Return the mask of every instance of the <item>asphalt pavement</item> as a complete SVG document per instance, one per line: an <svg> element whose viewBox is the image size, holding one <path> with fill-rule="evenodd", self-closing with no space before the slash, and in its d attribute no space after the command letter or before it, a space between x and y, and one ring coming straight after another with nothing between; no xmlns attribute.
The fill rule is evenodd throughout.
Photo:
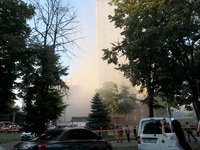
<svg viewBox="0 0 200 150"><path fill-rule="evenodd" d="M129 143L127 140L123 140L121 144L121 142L114 141L110 141L113 147L119 147L132 146L137 146L137 141L135 140L131 140Z"/></svg>
<svg viewBox="0 0 200 150"><path fill-rule="evenodd" d="M110 142L112 145L112 147L119 147L132 146L136 146L137 145L137 141L135 140L131 140L131 142L126 141L128 140L123 140L121 144L121 142L117 143L117 141L110 141ZM0 144L0 150L12 150L12 147L16 144L20 142L21 141L14 141L12 142L4 143Z"/></svg>

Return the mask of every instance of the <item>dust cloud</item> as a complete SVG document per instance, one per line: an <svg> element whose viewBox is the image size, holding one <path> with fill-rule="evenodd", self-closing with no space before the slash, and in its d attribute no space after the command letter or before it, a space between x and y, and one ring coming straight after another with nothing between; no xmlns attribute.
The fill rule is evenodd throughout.
<svg viewBox="0 0 200 150"><path fill-rule="evenodd" d="M94 95L97 88L98 82L97 77L97 69L96 52L96 48L95 44L91 45L86 52L83 52L79 59L77 59L75 64L73 64L74 67L72 73L70 74L71 78L66 80L66 83L69 87L70 88L68 96L64 96L64 102L69 105L66 110L62 116L59 120L60 122L64 123L68 123L71 119L71 117L79 117L88 116L91 106L91 100Z"/></svg>

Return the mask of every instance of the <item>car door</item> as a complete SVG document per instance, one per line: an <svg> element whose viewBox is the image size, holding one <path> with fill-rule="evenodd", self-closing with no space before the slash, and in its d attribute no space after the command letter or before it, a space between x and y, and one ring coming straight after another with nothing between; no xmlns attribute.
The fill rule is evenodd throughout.
<svg viewBox="0 0 200 150"><path fill-rule="evenodd" d="M70 150L90 150L91 141L90 143L90 141L86 139L86 136L83 130L81 129L75 129L77 130L73 130L69 133L68 138L68 139Z"/></svg>
<svg viewBox="0 0 200 150"><path fill-rule="evenodd" d="M73 150L94 150L92 149L99 150L105 150L105 144L102 143L104 142L99 141L99 137L94 133L91 131L83 129L78 129L80 130L75 130L72 132L70 134L68 138L68 139L72 139L71 142L72 144L73 142Z"/></svg>
<svg viewBox="0 0 200 150"><path fill-rule="evenodd" d="M48 143L48 145L46 145L46 149L49 150L89 150L88 144L89 146L89 144L84 141L82 136L83 134L81 130L75 130L71 129L71 130L66 132L60 137L59 137L58 141L53 141Z"/></svg>
<svg viewBox="0 0 200 150"><path fill-rule="evenodd" d="M101 141L99 139L98 135L94 133L91 131L87 130L83 130L83 134L85 135L83 135L85 142L86 142L91 146L87 147L92 150L92 149L101 150L105 150L105 144Z"/></svg>

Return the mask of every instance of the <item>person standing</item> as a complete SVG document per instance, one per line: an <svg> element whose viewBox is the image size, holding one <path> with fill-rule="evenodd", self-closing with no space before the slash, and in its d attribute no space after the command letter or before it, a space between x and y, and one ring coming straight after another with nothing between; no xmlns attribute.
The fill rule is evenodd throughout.
<svg viewBox="0 0 200 150"><path fill-rule="evenodd" d="M172 121L171 126L172 133L166 133L165 130L165 122L166 121L162 120L160 122L162 126L162 134L166 137L170 139L172 143L172 149L175 150L192 150L190 146L186 141L185 138L184 133L179 122L180 121L174 120Z"/></svg>
<svg viewBox="0 0 200 150"><path fill-rule="evenodd" d="M121 123L118 127L118 137L117 141L118 143L120 139L122 144L123 136L123 128L121 127ZM121 129L121 130L120 131L120 129Z"/></svg>
<svg viewBox="0 0 200 150"><path fill-rule="evenodd" d="M190 138L190 134L193 138L193 140L194 138L196 143L197 141L197 140L194 136L192 132L192 130L189 124L188 123L187 121L186 124L186 129L188 137L188 142L191 142Z"/></svg>
<svg viewBox="0 0 200 150"><path fill-rule="evenodd" d="M136 141L137 139L137 130L135 125L133 131L135 138Z"/></svg>
<svg viewBox="0 0 200 150"><path fill-rule="evenodd" d="M126 125L125 132L125 133L127 137L128 142L130 142L130 127L129 129L128 125Z"/></svg>

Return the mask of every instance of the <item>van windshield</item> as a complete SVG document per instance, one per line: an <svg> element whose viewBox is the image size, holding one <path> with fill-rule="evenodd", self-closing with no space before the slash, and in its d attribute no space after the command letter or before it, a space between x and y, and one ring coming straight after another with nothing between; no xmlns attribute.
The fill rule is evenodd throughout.
<svg viewBox="0 0 200 150"><path fill-rule="evenodd" d="M162 134L162 128L160 122L160 120L144 120L142 123L142 127L141 129L143 130L141 130L143 134ZM170 133L171 131L169 127L165 127L165 131L166 133Z"/></svg>

